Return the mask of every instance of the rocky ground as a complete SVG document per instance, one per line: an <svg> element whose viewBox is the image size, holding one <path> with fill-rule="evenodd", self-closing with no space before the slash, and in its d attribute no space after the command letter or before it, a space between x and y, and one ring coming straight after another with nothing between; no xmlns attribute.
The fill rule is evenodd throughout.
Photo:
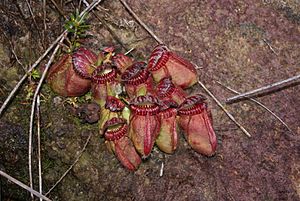
<svg viewBox="0 0 300 201"><path fill-rule="evenodd" d="M214 126L219 139L217 155L209 158L198 154L192 150L181 136L179 148L174 155L164 154L155 148L150 157L133 173L125 170L107 149L103 140L97 135L97 125L82 124L71 112L69 101L56 95L45 84L42 91L41 120L43 171L43 188L46 193L73 162L91 134L91 139L83 155L70 172L48 196L54 200L294 200L300 200L300 109L299 84L257 98L289 125L292 133L268 112L255 103L247 100L225 106L252 135L251 139L246 137L212 100L208 98L214 121ZM234 94L223 86L243 92L300 74L300 0L257 0L249 1L231 0L209 1L185 0L177 1L165 0L139 1L127 0L128 3L136 13L171 49L201 67L198 71L201 81L223 102ZM59 10L49 1L46 6L45 29L42 1L30 0L34 21L25 1L2 0L0 4L0 59L0 105L27 69L63 30L64 16L69 16L77 5L78 1L70 1L66 4L56 0ZM99 8L89 15L88 21L91 26L90 37L84 41L85 45L96 51L108 45L113 45L123 52L132 48L136 49L130 54L138 60L146 60L156 43L154 39L146 33L118 1L104 1ZM31 104L30 99L31 91L36 85L36 80L30 79L21 89L0 120L0 169L28 184L27 154L29 122ZM1 195L3 200L28 200L29 193L1 177ZM37 167L35 158L34 165L34 183L37 190ZM204 92L198 85L190 89L191 93ZM159 176L162 162L164 165L164 176ZM37 148L35 142L34 154Z"/></svg>

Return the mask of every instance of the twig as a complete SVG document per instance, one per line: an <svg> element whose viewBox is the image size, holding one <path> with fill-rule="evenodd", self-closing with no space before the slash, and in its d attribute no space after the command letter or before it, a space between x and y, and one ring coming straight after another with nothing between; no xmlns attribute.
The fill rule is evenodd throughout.
<svg viewBox="0 0 300 201"><path fill-rule="evenodd" d="M233 122L249 137L251 137L250 133L239 123L235 120L235 119L220 102L206 87L201 81L198 81L198 82L203 89L211 96L218 105ZM123 0L119 0L122 4L134 18L154 39L160 44L164 44L162 40L158 38L150 28L137 16L127 3ZM198 68L199 68L196 64L195 66Z"/></svg>
<svg viewBox="0 0 300 201"><path fill-rule="evenodd" d="M42 34L43 40L44 43L45 41L45 33L47 29L46 20L46 14L47 16L46 11L46 0L43 0L43 5L42 3L43 7L43 25L44 25Z"/></svg>
<svg viewBox="0 0 300 201"><path fill-rule="evenodd" d="M47 201L51 201L50 199L38 192L28 186L16 179L12 177L4 172L0 170L0 175L6 178L12 182L16 184L21 187L30 192L36 196L42 199Z"/></svg>
<svg viewBox="0 0 300 201"><path fill-rule="evenodd" d="M54 0L50 0L51 2L57 10L62 17L64 17L64 19L68 19L67 18L64 14L64 13L56 3Z"/></svg>
<svg viewBox="0 0 300 201"><path fill-rule="evenodd" d="M23 69L25 72L26 70L26 69L24 65L22 64L18 58L18 57L15 52L13 48L11 50L16 59L17 63L19 63Z"/></svg>
<svg viewBox="0 0 300 201"><path fill-rule="evenodd" d="M44 53L44 54L39 57L37 61L33 64L27 72L27 73L23 75L23 76L20 80L16 85L4 102L1 107L0 110L0 117L10 101L12 99L16 92L22 84L30 74L33 69L36 68L36 67L52 49L61 39L67 32L68 31L64 31L49 47Z"/></svg>
<svg viewBox="0 0 300 201"><path fill-rule="evenodd" d="M294 134L293 130L277 115L266 106L262 103L253 98L247 98L250 100L254 102L260 106L267 111L279 121L293 134ZM230 91L236 94L240 94L241 93L237 91L227 86L226 86L220 82L218 81L216 81L216 82Z"/></svg>
<svg viewBox="0 0 300 201"><path fill-rule="evenodd" d="M101 18L96 12L92 11L92 12L103 26L107 29L112 36L127 52L128 49L127 48L121 40L117 35L109 26L106 22L105 19ZM90 2L88 2L85 0L81 1L87 6L91 5L88 3ZM96 9L97 10L99 11L100 9L99 10L97 6Z"/></svg>
<svg viewBox="0 0 300 201"><path fill-rule="evenodd" d="M3 34L8 41L9 41L11 48L11 50L18 64L19 63L20 64L24 71L26 71L26 69L22 62L20 61L17 55L14 50L14 44L13 43L6 34L4 31Z"/></svg>
<svg viewBox="0 0 300 201"><path fill-rule="evenodd" d="M132 52L135 48L134 47L132 48L125 53L124 55L127 55Z"/></svg>
<svg viewBox="0 0 300 201"><path fill-rule="evenodd" d="M252 98L245 98L248 99L256 103L266 110L267 111L282 123L292 134L295 134L293 130L278 116L273 112L266 106L258 101ZM217 80L215 80L218 84L224 87L230 91L237 94L241 94L239 92L225 85L219 81ZM211 79L213 79L212 77Z"/></svg>
<svg viewBox="0 0 300 201"><path fill-rule="evenodd" d="M163 176L164 168L164 162L161 162L160 174L159 175L161 178Z"/></svg>
<svg viewBox="0 0 300 201"><path fill-rule="evenodd" d="M206 92L217 104L225 113L239 128L243 131L246 136L251 137L250 133L238 122L235 119L229 112L220 102L206 87L202 82L198 80L198 82L200 85Z"/></svg>
<svg viewBox="0 0 300 201"><path fill-rule="evenodd" d="M35 26L38 31L38 36L39 34L40 39L42 39L42 37L40 33L39 28L35 19L35 17L32 10L30 3L29 4L28 0L25 0L28 7L29 11L31 15Z"/></svg>
<svg viewBox="0 0 300 201"><path fill-rule="evenodd" d="M83 153L85 151L88 144L91 138L92 134L91 132L87 139L82 149L79 153L75 160L71 165L60 178L48 191L45 195L47 196L56 186L60 183L71 170L76 164L79 160Z"/></svg>
<svg viewBox="0 0 300 201"><path fill-rule="evenodd" d="M274 54L278 56L278 54L270 44L266 39L263 39L263 40Z"/></svg>
<svg viewBox="0 0 300 201"><path fill-rule="evenodd" d="M41 152L41 146L40 129L40 95L38 95L37 98L37 113L36 111L37 115L37 132L38 148L38 167L39 183L39 191L42 195L42 169ZM42 200L41 197L40 200Z"/></svg>
<svg viewBox="0 0 300 201"><path fill-rule="evenodd" d="M119 0L122 4L134 18L151 36L160 44L163 44L163 42L159 37L155 35L153 31L140 19L127 3L123 0Z"/></svg>
<svg viewBox="0 0 300 201"><path fill-rule="evenodd" d="M295 76L294 76L284 80L277 82L271 84L251 91L243 93L240 94L227 99L226 102L226 103L230 103L243 99L261 95L266 93L270 93L282 88L289 86L297 82L298 79L300 79L300 74Z"/></svg>
<svg viewBox="0 0 300 201"><path fill-rule="evenodd" d="M89 6L84 9L84 12L83 10L79 16L82 17L88 12L90 11L102 1L103 0L94 0Z"/></svg>
<svg viewBox="0 0 300 201"><path fill-rule="evenodd" d="M60 46L60 43L62 43L66 36L67 35L63 36L54 50L47 64L46 65L45 70L44 70L40 80L35 91L33 98L31 111L30 120L29 132L28 155L29 174L30 183L30 187L33 188L32 168L32 141L33 129L34 115L36 107L36 100L38 95L40 91L40 89L46 77L46 75L49 69Z"/></svg>
<svg viewBox="0 0 300 201"><path fill-rule="evenodd" d="M13 97L22 84L26 79L29 74L30 76L31 71L37 66L52 49L61 39L67 32L67 30L65 30L49 47L44 53L43 55L39 57L37 61L33 64L27 72L21 79L14 88L6 99L2 105L0 109L0 117L10 101ZM83 10L79 16L82 17L88 12L100 3L103 0L95 0L89 5L91 6L87 7L84 11Z"/></svg>

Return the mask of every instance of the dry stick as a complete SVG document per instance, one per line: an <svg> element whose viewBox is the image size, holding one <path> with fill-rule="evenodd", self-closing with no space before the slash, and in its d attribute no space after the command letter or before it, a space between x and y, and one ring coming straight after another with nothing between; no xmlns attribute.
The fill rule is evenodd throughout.
<svg viewBox="0 0 300 201"><path fill-rule="evenodd" d="M295 76L294 76L284 80L277 82L271 84L251 91L243 93L240 94L227 99L226 102L227 103L232 103L232 102L246 98L250 98L256 96L262 95L263 94L272 92L277 90L291 85L292 84L297 82L297 79L300 79L300 74Z"/></svg>
<svg viewBox="0 0 300 201"><path fill-rule="evenodd" d="M102 1L103 0L95 0L87 7L86 7L84 11L83 10L79 16L81 17L86 14L86 13L90 11Z"/></svg>
<svg viewBox="0 0 300 201"><path fill-rule="evenodd" d="M225 113L242 131L249 137L251 137L250 133L238 122L235 119L229 112L220 102L206 87L202 82L198 80L198 82L200 85L206 92L207 93L212 97L217 104Z"/></svg>
<svg viewBox="0 0 300 201"><path fill-rule="evenodd" d="M29 4L28 0L26 0L27 5L33 20L35 26L38 31L38 36L39 34L40 39L42 39L42 37L40 33L39 28L35 19L35 17L32 10L30 3Z"/></svg>
<svg viewBox="0 0 300 201"><path fill-rule="evenodd" d="M37 111L37 132L38 148L38 167L39 183L39 191L42 195L42 169L41 152L41 146L40 129L40 95L38 95L37 98L37 109L36 107ZM40 200L42 200L41 197Z"/></svg>
<svg viewBox="0 0 300 201"><path fill-rule="evenodd" d="M51 201L50 199L38 192L28 186L16 179L12 177L4 172L0 170L0 175L6 178L12 182L25 189L33 194L38 197L42 199L47 201Z"/></svg>
<svg viewBox="0 0 300 201"><path fill-rule="evenodd" d="M274 49L269 43L266 39L263 39L263 40L274 54L278 56L278 54Z"/></svg>
<svg viewBox="0 0 300 201"><path fill-rule="evenodd" d="M64 19L68 19L67 18L64 14L64 13L56 3L54 0L50 0L51 2L57 10L62 17L64 17Z"/></svg>
<svg viewBox="0 0 300 201"><path fill-rule="evenodd" d="M44 43L45 41L45 33L47 29L46 20L46 0L43 0L43 25L44 25L42 34L43 38Z"/></svg>
<svg viewBox="0 0 300 201"><path fill-rule="evenodd" d="M54 59L55 55L59 49L60 45L60 43L62 43L66 36L66 33L61 39L59 42L59 43L54 50L47 64L46 65L45 69L38 84L33 97L32 105L30 119L29 133L28 154L28 163L29 171L30 187L33 188L32 167L32 141L33 129L34 115L36 107L36 100L38 95L40 91L40 89L46 77L46 75Z"/></svg>
<svg viewBox="0 0 300 201"><path fill-rule="evenodd" d="M26 79L29 74L30 76L31 71L37 66L52 49L61 39L67 32L67 30L65 30L49 47L44 53L43 55L39 57L37 61L33 64L27 72L21 79L14 88L9 95L2 105L0 109L0 117L10 101L13 97L22 84ZM90 5L90 7L88 7L83 11L81 12L80 17L81 17L91 10L92 9L102 1L103 0L94 0Z"/></svg>
<svg viewBox="0 0 300 201"><path fill-rule="evenodd" d="M13 48L11 49L13 50L11 50L17 61L17 63L19 63L23 69L25 72L26 70L25 66L21 63L21 62L18 57Z"/></svg>
<svg viewBox="0 0 300 201"><path fill-rule="evenodd" d="M123 5L129 12L134 18L136 20L137 20L140 25L155 39L159 44L163 44L163 41L155 35L153 31L139 18L127 3L123 0L119 0Z"/></svg>
<svg viewBox="0 0 300 201"><path fill-rule="evenodd" d="M128 50L121 40L114 32L109 26L106 22L104 18L103 20L102 18L98 16L96 12L92 11L92 12L101 23L110 33L115 40L127 51ZM89 2L88 2L85 0L83 0L83 3L87 6L89 6ZM99 10L96 6L96 10L98 10L99 12Z"/></svg>
<svg viewBox="0 0 300 201"><path fill-rule="evenodd" d="M260 106L267 111L279 121L293 134L294 134L293 130L278 116L266 106L262 103L253 98L247 98L250 100L254 102ZM216 82L230 91L236 94L240 94L241 93L237 91L227 86L226 86L220 82L218 81L216 81Z"/></svg>
<svg viewBox="0 0 300 201"><path fill-rule="evenodd" d="M10 101L13 97L18 89L19 89L22 84L30 74L33 69L36 68L36 67L52 49L61 39L67 31L64 31L49 47L44 53L44 54L39 57L37 61L33 64L27 72L27 73L23 75L23 76L20 80L16 85L4 102L1 107L0 110L0 117Z"/></svg>
<svg viewBox="0 0 300 201"><path fill-rule="evenodd" d="M208 95L212 97L213 99L217 104L225 113L245 134L249 137L251 137L250 133L239 123L235 120L235 119L229 112L220 102L207 88L201 81L198 81L198 82L202 88L206 91ZM150 29L134 12L127 3L123 0L119 0L129 12L140 25L160 44L164 44L162 40L157 37ZM196 67L198 66L196 65L195 65Z"/></svg>
<svg viewBox="0 0 300 201"><path fill-rule="evenodd" d="M45 195L47 196L64 178L71 170L74 167L81 157L87 146L91 138L92 134L91 132L87 139L82 149L79 153L75 160L72 164L65 172L60 178L48 191Z"/></svg>
<svg viewBox="0 0 300 201"><path fill-rule="evenodd" d="M125 53L123 54L126 55L127 55L132 52L135 48L134 47L132 48Z"/></svg>
<svg viewBox="0 0 300 201"><path fill-rule="evenodd" d="M24 71L26 71L26 69L22 62L20 61L17 55L14 50L14 46L12 42L6 34L4 31L3 34L8 41L9 41L11 48L11 50L18 64L19 63L20 64Z"/></svg>

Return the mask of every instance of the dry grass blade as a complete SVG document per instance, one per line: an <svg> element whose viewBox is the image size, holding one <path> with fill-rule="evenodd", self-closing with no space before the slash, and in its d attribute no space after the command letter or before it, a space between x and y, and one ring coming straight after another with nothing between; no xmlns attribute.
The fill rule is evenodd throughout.
<svg viewBox="0 0 300 201"><path fill-rule="evenodd" d="M6 178L12 182L16 184L30 192L36 196L42 199L47 201L51 201L50 199L36 191L23 183L7 174L4 172L0 170L0 175Z"/></svg>
<svg viewBox="0 0 300 201"><path fill-rule="evenodd" d="M79 160L83 153L85 151L88 144L91 138L92 134L93 133L90 133L82 149L79 153L75 160L71 165L60 178L48 191L45 195L47 196L55 187L59 184L72 169L76 164Z"/></svg>
<svg viewBox="0 0 300 201"><path fill-rule="evenodd" d="M60 47L60 43L62 43L66 36L67 35L64 35L59 42L59 43L54 50L47 64L46 65L45 70L44 70L40 80L34 94L32 104L30 119L29 133L28 154L29 175L30 183L30 187L33 188L32 167L32 141L33 129L34 115L36 107L36 100L38 95L40 91L40 89L46 77L46 75L53 61L56 54Z"/></svg>
<svg viewBox="0 0 300 201"><path fill-rule="evenodd" d="M284 80L277 82L271 84L251 91L243 93L240 94L227 99L226 102L226 103L230 103L243 99L261 95L266 93L270 93L282 88L289 86L297 82L300 78L300 74L295 76L294 76Z"/></svg>
<svg viewBox="0 0 300 201"><path fill-rule="evenodd" d="M277 115L267 107L265 105L258 101L252 98L247 98L250 100L254 102L260 106L267 111L279 121L292 133L294 134L294 133L290 127ZM230 91L236 94L240 94L241 93L237 91L227 86L226 86L220 82L218 81L216 81L216 82Z"/></svg>

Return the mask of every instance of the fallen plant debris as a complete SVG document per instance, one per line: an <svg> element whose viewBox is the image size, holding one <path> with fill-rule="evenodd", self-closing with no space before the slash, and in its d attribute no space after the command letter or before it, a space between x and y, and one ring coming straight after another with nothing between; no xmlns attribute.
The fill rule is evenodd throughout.
<svg viewBox="0 0 300 201"><path fill-rule="evenodd" d="M63 55L53 66L48 76L48 83L57 94L67 97L81 96L91 90L93 103L79 108L78 111L84 120L90 123L99 122L99 135L106 139L109 150L113 151L120 162L129 170L136 170L142 161L140 157L144 159L150 155L155 142L160 150L170 154L175 152L178 143L179 127L183 130L185 138L191 147L200 154L211 156L216 152L217 140L212 125L212 118L203 95L199 94L190 97L183 91L197 83L197 73L193 64L170 51L163 45L158 45L153 51L148 62L137 61L123 54L116 54L113 47L108 47L104 49L97 55L89 49L81 47L74 52Z"/></svg>

